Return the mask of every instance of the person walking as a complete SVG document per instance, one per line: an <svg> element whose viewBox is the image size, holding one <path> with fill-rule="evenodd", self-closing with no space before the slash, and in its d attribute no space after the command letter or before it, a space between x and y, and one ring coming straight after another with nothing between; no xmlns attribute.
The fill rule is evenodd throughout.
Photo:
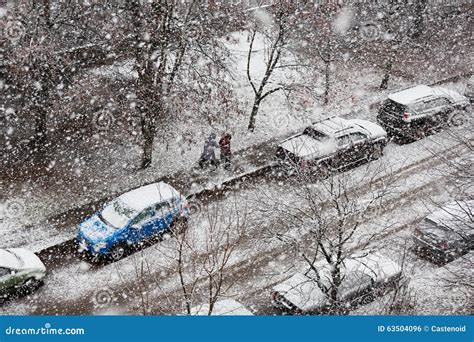
<svg viewBox="0 0 474 342"><path fill-rule="evenodd" d="M200 158L199 162L199 166L203 169L205 165L206 166L212 165L217 168L218 163L217 162L214 149L215 148L219 147L219 146L216 142L216 135L215 133L211 133L207 139L205 140L203 152Z"/></svg>
<svg viewBox="0 0 474 342"><path fill-rule="evenodd" d="M231 145L230 147L231 141L231 135L228 133L224 133L219 141L220 151L220 156L221 162L226 170L230 170L231 160Z"/></svg>

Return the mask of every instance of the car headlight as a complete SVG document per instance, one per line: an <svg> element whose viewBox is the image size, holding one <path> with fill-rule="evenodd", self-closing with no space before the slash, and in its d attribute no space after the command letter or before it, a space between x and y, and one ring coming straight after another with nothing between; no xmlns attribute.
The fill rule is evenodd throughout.
<svg viewBox="0 0 474 342"><path fill-rule="evenodd" d="M107 243L105 242L100 242L96 244L95 244L93 248L96 252L106 247L107 245Z"/></svg>

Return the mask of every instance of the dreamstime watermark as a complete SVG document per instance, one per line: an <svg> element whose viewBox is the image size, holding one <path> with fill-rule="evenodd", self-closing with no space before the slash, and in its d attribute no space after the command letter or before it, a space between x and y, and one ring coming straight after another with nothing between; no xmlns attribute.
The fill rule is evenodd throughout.
<svg viewBox="0 0 474 342"><path fill-rule="evenodd" d="M379 38L380 36L380 30L379 25L373 22L365 22L363 23L362 23L359 30L361 38L368 41L373 41Z"/></svg>
<svg viewBox="0 0 474 342"><path fill-rule="evenodd" d="M193 22L189 22L183 29L182 33L185 38L192 39L196 39L200 38L203 34L204 33L203 26L198 23Z"/></svg>
<svg viewBox="0 0 474 342"><path fill-rule="evenodd" d="M2 38L8 39L9 40L13 42L17 41L23 37L26 31L24 26L21 21L9 18L8 18L4 24L2 28Z"/></svg>
<svg viewBox="0 0 474 342"><path fill-rule="evenodd" d="M189 206L189 211L191 216L196 216L202 213L203 211L204 206L203 202L195 198L193 198L188 200Z"/></svg>
<svg viewBox="0 0 474 342"><path fill-rule="evenodd" d="M448 120L448 125L452 127L459 128L467 127L470 125L472 118L471 112L468 110L465 110L461 111L455 111L449 115Z"/></svg>
<svg viewBox="0 0 474 342"><path fill-rule="evenodd" d="M20 218L24 215L25 209L22 203L19 202L14 200L6 200L2 206L1 215L2 217L11 218Z"/></svg>
<svg viewBox="0 0 474 342"><path fill-rule="evenodd" d="M96 112L93 117L93 121L92 122L95 129L102 132L105 131L109 129L113 126L116 121L114 116L110 111L104 110L102 111Z"/></svg>
<svg viewBox="0 0 474 342"><path fill-rule="evenodd" d="M53 328L50 323L45 323L43 327L33 328L21 328L9 326L4 331L6 336L17 335L85 335L85 328Z"/></svg>
<svg viewBox="0 0 474 342"><path fill-rule="evenodd" d="M101 288L94 291L93 295L92 300L95 306L101 307L108 306L114 301L114 293L112 289L108 287L104 287L106 288Z"/></svg>

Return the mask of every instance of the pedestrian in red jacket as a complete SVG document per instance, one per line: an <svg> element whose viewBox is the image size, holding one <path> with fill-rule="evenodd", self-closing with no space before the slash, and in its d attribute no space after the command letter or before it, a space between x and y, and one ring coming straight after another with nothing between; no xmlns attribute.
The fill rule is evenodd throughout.
<svg viewBox="0 0 474 342"><path fill-rule="evenodd" d="M221 162L226 170L230 169L231 158L232 152L231 154L231 149L230 145L231 141L231 135L228 133L224 133L219 141L220 151L220 156Z"/></svg>

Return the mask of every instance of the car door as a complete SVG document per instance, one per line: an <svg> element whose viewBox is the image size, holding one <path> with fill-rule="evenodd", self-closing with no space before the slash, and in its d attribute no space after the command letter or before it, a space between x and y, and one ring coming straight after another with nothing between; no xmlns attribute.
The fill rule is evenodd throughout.
<svg viewBox="0 0 474 342"><path fill-rule="evenodd" d="M156 218L156 214L154 208L146 208L135 217L132 221L129 227L129 233L128 231L129 240L133 243L139 242L151 235L152 235L154 229L153 228Z"/></svg>
<svg viewBox="0 0 474 342"><path fill-rule="evenodd" d="M422 121L425 128L437 126L444 123L446 121L448 112L450 111L450 101L445 98L435 98L423 102L422 104L419 104L418 114L424 117Z"/></svg>
<svg viewBox="0 0 474 342"><path fill-rule="evenodd" d="M352 145L349 151L348 150L350 160L354 163L366 158L369 154L371 152L369 143L367 135L361 132L354 132L350 133L350 137Z"/></svg>
<svg viewBox="0 0 474 342"><path fill-rule="evenodd" d="M19 278L15 276L15 271L5 267L0 267L0 292L6 292L8 291L15 286L19 285L20 280L19 279Z"/></svg>
<svg viewBox="0 0 474 342"><path fill-rule="evenodd" d="M168 201L164 201L156 205L157 221L156 231L159 232L164 230L168 228L171 224L173 220L174 216L174 212L173 208L169 202Z"/></svg>
<svg viewBox="0 0 474 342"><path fill-rule="evenodd" d="M371 277L360 270L356 270L348 274L341 285L343 285L341 289L341 294L344 301L352 305L356 305L360 304L367 295L371 294L373 287L374 283L372 277Z"/></svg>
<svg viewBox="0 0 474 342"><path fill-rule="evenodd" d="M352 142L349 134L345 134L336 138L336 143L337 151L331 162L331 166L336 169L341 168L350 164L351 164L351 158L352 158L351 154Z"/></svg>

